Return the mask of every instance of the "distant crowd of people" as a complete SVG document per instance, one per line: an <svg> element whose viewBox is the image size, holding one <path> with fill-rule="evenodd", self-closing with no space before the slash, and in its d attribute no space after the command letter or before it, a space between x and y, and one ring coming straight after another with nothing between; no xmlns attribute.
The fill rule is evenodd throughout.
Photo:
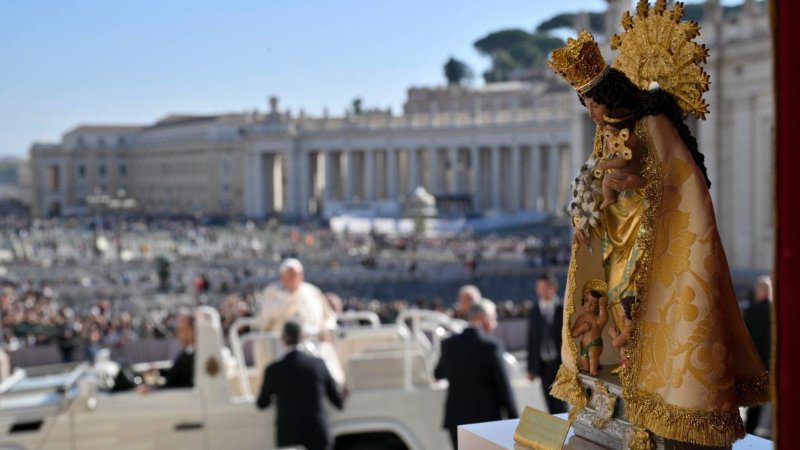
<svg viewBox="0 0 800 450"><path fill-rule="evenodd" d="M72 361L80 354L91 360L99 349L120 347L129 342L149 338L166 338L174 335L176 313L172 310L155 308L136 314L123 310L102 298L92 305L76 308L59 302L57 293L51 288L34 289L29 286L14 287L7 285L0 288L0 324L2 328L2 345L9 350L38 345L56 345L61 353L63 362Z"/></svg>
<svg viewBox="0 0 800 450"><path fill-rule="evenodd" d="M16 285L6 284L0 287L0 321L3 345L10 350L40 345L56 345L61 353L63 361L71 361L83 354L85 358L92 358L100 348L119 348L129 342L147 339L160 339L175 338L176 317L183 308L179 305L161 306L154 304L136 307L104 298L82 305L72 305L60 300L57 291L50 287L33 288L30 284ZM353 298L342 299L339 295L330 292L323 294L335 312L354 311L367 311L375 313L382 323L393 323L402 311L414 308L438 311L456 317L458 313L456 304L447 304L440 298L429 300L422 298L415 300L399 299L388 301ZM259 309L259 291L250 290L239 293L229 293L220 300L209 304L218 309L225 334L236 319L255 316ZM527 317L533 303L529 300L505 300L497 304L497 315L500 320Z"/></svg>
<svg viewBox="0 0 800 450"><path fill-rule="evenodd" d="M338 291L335 280L354 279L380 274L392 277L413 276L445 267L463 276L479 274L498 265L519 268L564 265L569 258L569 238L558 228L532 236L510 235L473 236L468 234L438 237L337 234L326 228L314 225L290 226L267 223L232 223L225 226L210 226L192 221L162 221L124 220L118 225L95 218L36 220L24 226L7 229L0 236L0 247L9 250L4 255L15 268L3 276L16 284L29 280L37 286L47 285L67 296L79 298L76 291L103 290L112 295L116 291L135 289L142 292L201 293L216 299L240 291L242 286L255 286L275 277L276 264L285 257L295 257L302 260L318 280L326 279L330 290ZM412 297L401 290L390 295L397 298ZM357 297L368 297L367 293L348 292ZM202 278L204 284L198 289L197 281Z"/></svg>

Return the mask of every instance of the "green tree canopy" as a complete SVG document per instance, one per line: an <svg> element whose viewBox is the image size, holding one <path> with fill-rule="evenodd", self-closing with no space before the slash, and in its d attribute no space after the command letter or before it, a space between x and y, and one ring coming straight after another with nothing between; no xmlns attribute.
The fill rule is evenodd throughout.
<svg viewBox="0 0 800 450"><path fill-rule="evenodd" d="M444 73L449 85L460 85L473 77L473 73L468 65L452 57L450 57L444 66Z"/></svg>
<svg viewBox="0 0 800 450"><path fill-rule="evenodd" d="M578 15L578 13L561 13L539 24L535 31L542 33L545 33L562 28L573 28ZM604 13L598 12L589 12L588 15L590 31L594 33L605 33L605 17Z"/></svg>
<svg viewBox="0 0 800 450"><path fill-rule="evenodd" d="M554 49L564 45L563 39L544 33L532 33L519 29L508 29L491 33L475 42L474 46L478 52L491 58L493 66L482 74L486 82L508 81L511 71L517 69L531 69L543 66L549 53Z"/></svg>
<svg viewBox="0 0 800 450"><path fill-rule="evenodd" d="M362 106L363 102L361 98L354 98L351 103L352 111L353 115L358 115L362 114Z"/></svg>
<svg viewBox="0 0 800 450"><path fill-rule="evenodd" d="M507 29L491 33L480 39L473 44L476 49L482 54L490 57L495 51L506 50L513 46L522 45L528 42L531 35L527 31L520 29Z"/></svg>

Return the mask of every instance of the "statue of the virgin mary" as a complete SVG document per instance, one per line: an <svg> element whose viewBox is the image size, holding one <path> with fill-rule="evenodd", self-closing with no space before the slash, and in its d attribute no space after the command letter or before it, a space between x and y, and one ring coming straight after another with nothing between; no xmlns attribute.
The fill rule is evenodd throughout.
<svg viewBox="0 0 800 450"><path fill-rule="evenodd" d="M598 124L593 153L572 188L577 200L570 206L576 231L565 296L562 365L551 392L580 410L589 401L579 379L578 347L570 335L570 326L581 312L582 285L595 277L607 281L609 312L619 330L623 328L622 298L634 298L633 323L619 376L628 419L634 426L665 438L707 446L728 446L745 434L738 407L768 402L768 377L742 319L733 289L729 269L717 228L703 156L684 119L691 113L702 119L709 110L701 95L708 89L709 78L700 65L707 59L707 48L692 41L699 33L698 23L682 21L683 7L679 2L669 11L664 0L658 0L652 8L647 0L640 1L633 15L626 11L622 21L624 32L611 38L611 49L621 51L612 68L607 64L591 34L585 30L551 55L550 66L576 89L591 118ZM632 132L643 146L640 173L605 173L619 198L601 211L602 191L593 167L603 153L602 118L613 109L627 109L633 117ZM619 363L606 358L604 365Z"/></svg>

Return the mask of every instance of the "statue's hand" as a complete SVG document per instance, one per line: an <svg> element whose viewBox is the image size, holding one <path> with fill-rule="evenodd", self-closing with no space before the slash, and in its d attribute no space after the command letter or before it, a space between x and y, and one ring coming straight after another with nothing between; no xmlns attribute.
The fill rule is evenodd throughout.
<svg viewBox="0 0 800 450"><path fill-rule="evenodd" d="M618 330L615 328L613 327L609 329L609 333L612 338L616 338L619 334Z"/></svg>
<svg viewBox="0 0 800 450"><path fill-rule="evenodd" d="M620 192L625 190L642 188L644 185L644 181L642 177L636 174L615 171L607 175L607 184L615 191Z"/></svg>

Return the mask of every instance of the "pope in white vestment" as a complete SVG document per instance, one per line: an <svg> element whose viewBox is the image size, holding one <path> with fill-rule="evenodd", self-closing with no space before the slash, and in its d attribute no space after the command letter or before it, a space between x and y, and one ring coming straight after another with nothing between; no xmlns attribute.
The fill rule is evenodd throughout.
<svg viewBox="0 0 800 450"><path fill-rule="evenodd" d="M312 341L306 345L315 355L321 357L325 362L334 379L340 383L344 381L344 374L333 347L330 342L330 332L337 327L336 316L323 293L318 287L304 281L304 267L298 259L290 258L282 262L279 268L280 280L269 284L263 291L259 320L262 330L280 333L287 320L294 320L301 324L305 336ZM257 358L258 364L269 362L275 355L263 355ZM263 348L256 352L263 353ZM265 358L269 361L260 361Z"/></svg>
<svg viewBox="0 0 800 450"><path fill-rule="evenodd" d="M312 284L302 281L294 291L289 290L279 281L267 286L263 293L260 318L262 329L269 331L280 332L285 322L291 319L298 321L303 326L303 332L310 337L322 335L326 331L336 329L336 318L321 290Z"/></svg>

